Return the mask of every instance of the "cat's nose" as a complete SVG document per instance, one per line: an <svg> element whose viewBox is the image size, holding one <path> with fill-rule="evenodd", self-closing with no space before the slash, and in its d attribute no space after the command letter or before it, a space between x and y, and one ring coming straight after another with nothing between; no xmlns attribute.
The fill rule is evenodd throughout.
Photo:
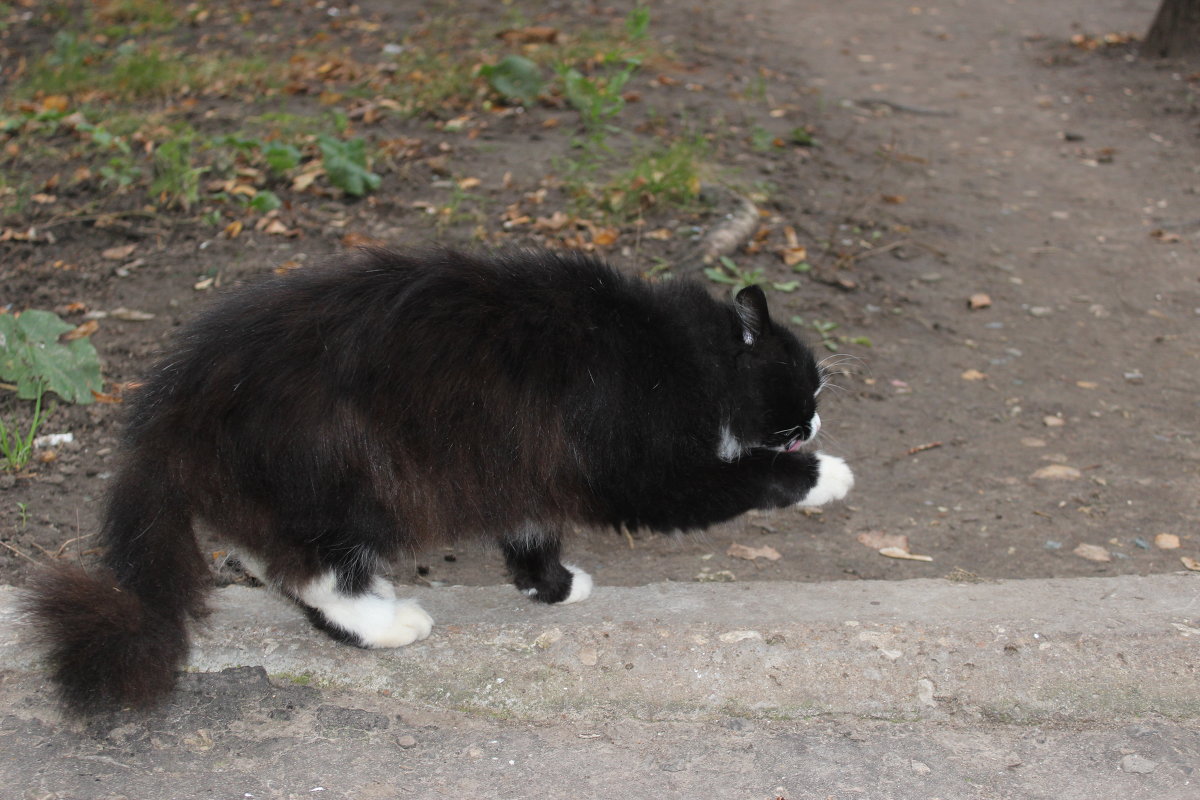
<svg viewBox="0 0 1200 800"><path fill-rule="evenodd" d="M818 413L814 413L810 422L810 432L808 438L804 441L809 442L814 440L818 434L821 426L821 421Z"/></svg>

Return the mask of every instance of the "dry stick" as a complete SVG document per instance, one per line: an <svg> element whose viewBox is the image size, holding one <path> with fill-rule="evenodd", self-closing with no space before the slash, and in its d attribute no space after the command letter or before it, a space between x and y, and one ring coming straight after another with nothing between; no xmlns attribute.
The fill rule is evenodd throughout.
<svg viewBox="0 0 1200 800"><path fill-rule="evenodd" d="M620 531L623 534L627 541L630 549L635 549L635 540L625 524L621 522Z"/></svg>
<svg viewBox="0 0 1200 800"><path fill-rule="evenodd" d="M96 534L90 532L89 534L81 535L69 539L62 543L52 556L57 559L62 557L66 548L73 543L80 540L90 538Z"/></svg>
<svg viewBox="0 0 1200 800"><path fill-rule="evenodd" d="M857 105L862 106L873 105L886 107L898 112L908 113L916 115L945 117L956 116L958 112L904 104L881 98L861 98L851 101Z"/></svg>
<svg viewBox="0 0 1200 800"><path fill-rule="evenodd" d="M0 541L0 544L17 554L36 564L37 563L36 559L24 553L12 545L4 541Z"/></svg>
<svg viewBox="0 0 1200 800"><path fill-rule="evenodd" d="M755 233L759 219L758 207L746 197L720 187L707 187L729 195L737 202L737 207L709 229L700 242L682 261L683 270L696 271L720 259L733 253Z"/></svg>

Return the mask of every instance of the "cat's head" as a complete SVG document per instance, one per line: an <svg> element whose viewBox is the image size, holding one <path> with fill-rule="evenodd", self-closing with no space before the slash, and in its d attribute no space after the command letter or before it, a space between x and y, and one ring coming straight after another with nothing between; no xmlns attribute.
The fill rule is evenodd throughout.
<svg viewBox="0 0 1200 800"><path fill-rule="evenodd" d="M813 440L821 425L816 399L822 387L822 374L813 352L785 327L771 320L764 292L757 285L741 289L734 302L738 338L735 412L729 432L740 448L763 447L790 452ZM733 443L726 440L722 448L732 447Z"/></svg>

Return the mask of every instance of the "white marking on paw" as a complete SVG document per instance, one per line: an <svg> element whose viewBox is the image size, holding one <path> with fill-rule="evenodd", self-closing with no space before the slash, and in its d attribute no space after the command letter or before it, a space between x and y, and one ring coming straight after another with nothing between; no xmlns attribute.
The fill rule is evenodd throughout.
<svg viewBox="0 0 1200 800"><path fill-rule="evenodd" d="M378 576L373 579L370 592L359 595L345 595L337 589L336 575L327 573L311 582L296 594L301 602L319 610L329 622L357 636L363 646L374 648L399 647L427 637L431 631L434 619L412 599L398 600L391 584Z"/></svg>
<svg viewBox="0 0 1200 800"><path fill-rule="evenodd" d="M567 597L561 601L564 604L579 602L587 599L590 595L593 588L593 579L587 572L573 565L565 564L564 567L572 573L572 582L570 591Z"/></svg>
<svg viewBox="0 0 1200 800"><path fill-rule="evenodd" d="M804 507L813 507L844 498L854 484L854 475L844 460L839 457L816 452L818 463L818 481L805 497L797 505Z"/></svg>
<svg viewBox="0 0 1200 800"><path fill-rule="evenodd" d="M717 454L722 461L729 462L735 461L746 453L743 444L733 435L728 423L721 425L720 434L720 439Z"/></svg>

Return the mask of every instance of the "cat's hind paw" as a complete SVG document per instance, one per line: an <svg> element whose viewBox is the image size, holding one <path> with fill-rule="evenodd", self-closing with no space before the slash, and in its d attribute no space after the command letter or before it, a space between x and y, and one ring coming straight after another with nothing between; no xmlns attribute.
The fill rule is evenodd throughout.
<svg viewBox="0 0 1200 800"><path fill-rule="evenodd" d="M413 599L393 601L393 615L389 624L380 630L372 631L369 639L364 638L366 646L372 648L392 648L404 646L426 638L430 635L434 621L430 615Z"/></svg>
<svg viewBox="0 0 1200 800"><path fill-rule="evenodd" d="M589 597L593 588L593 580L589 573L573 565L564 563L564 567L572 574L572 581L569 593L560 603L566 604L583 601Z"/></svg>
<svg viewBox="0 0 1200 800"><path fill-rule="evenodd" d="M818 478L816 483L804 498L796 504L802 507L816 507L845 497L854 485L854 477L852 471L842 458L821 453L815 453L818 463Z"/></svg>

